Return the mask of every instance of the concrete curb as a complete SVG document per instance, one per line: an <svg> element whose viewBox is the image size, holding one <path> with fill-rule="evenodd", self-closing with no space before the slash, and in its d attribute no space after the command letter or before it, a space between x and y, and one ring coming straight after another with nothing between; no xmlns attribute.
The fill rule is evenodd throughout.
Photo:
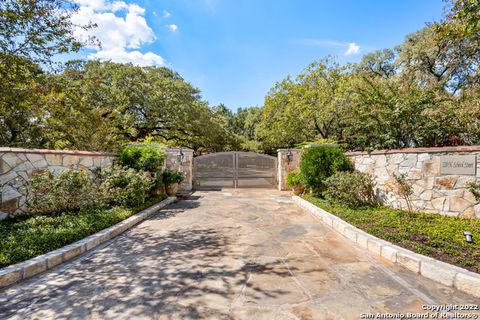
<svg viewBox="0 0 480 320"><path fill-rule="evenodd" d="M154 213L177 200L175 196L166 199L141 211L122 221L74 243L17 264L0 269L0 288L6 287L39 274L60 264L68 261L80 255L117 236L144 220Z"/></svg>
<svg viewBox="0 0 480 320"><path fill-rule="evenodd" d="M462 268L428 257L413 252L371 235L349 224L338 217L297 196L292 196L293 201L323 221L328 226L365 249L390 261L397 264L436 282L448 286L453 287L463 292L480 298L480 275Z"/></svg>

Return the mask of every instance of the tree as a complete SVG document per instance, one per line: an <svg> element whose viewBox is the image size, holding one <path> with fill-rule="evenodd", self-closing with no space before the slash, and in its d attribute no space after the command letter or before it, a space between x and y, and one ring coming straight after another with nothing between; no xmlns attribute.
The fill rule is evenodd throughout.
<svg viewBox="0 0 480 320"><path fill-rule="evenodd" d="M141 67L127 64L93 61L87 62L75 61L68 64L63 73L51 76L56 80L56 88L51 93L48 108L49 114L45 121L52 148L75 148L99 150L114 150L120 145L130 141L135 141L153 137L162 143L179 145L199 150L203 148L220 151L229 141L220 118L201 99L198 89L194 88L176 73L164 67Z"/></svg>
<svg viewBox="0 0 480 320"><path fill-rule="evenodd" d="M75 38L74 33L75 28L89 29L95 26L93 24L83 25L74 25L71 20L72 15L78 10L78 6L73 2L69 0L2 0L0 3L0 64L14 63L16 59L29 59L35 63L46 64L50 63L53 56L59 53L66 53L79 50L83 44Z"/></svg>
<svg viewBox="0 0 480 320"><path fill-rule="evenodd" d="M18 58L18 63L11 65L0 63L0 145L14 147L35 147L42 144L42 129L41 122L44 112L42 103L46 89L47 83L43 72L38 65L25 58Z"/></svg>
<svg viewBox="0 0 480 320"><path fill-rule="evenodd" d="M319 139L336 139L341 136L338 125L339 115L348 102L349 96L350 66L341 66L330 57L313 63L293 80L288 77L271 89L265 100L265 104L262 110L262 116L257 131L257 137L271 149L282 147L291 147L304 141L309 141Z"/></svg>
<svg viewBox="0 0 480 320"><path fill-rule="evenodd" d="M450 5L449 9L446 13L446 18L442 21L434 25L435 30L437 31L440 39L463 39L468 38L472 43L476 43L477 45L480 40L480 2L477 0L449 0Z"/></svg>
<svg viewBox="0 0 480 320"><path fill-rule="evenodd" d="M399 57L396 62L400 67L404 75L408 78L414 77L421 86L427 88L434 88L437 90L444 90L456 94L464 88L480 84L480 78L478 72L478 66L480 62L480 48L474 44L467 38L453 38L437 39L435 30L430 27L426 27L421 30L408 36L406 41L396 48Z"/></svg>
<svg viewBox="0 0 480 320"><path fill-rule="evenodd" d="M256 136L263 144L267 152L273 152L275 149L283 147L292 147L297 143L308 139L314 135L310 127L307 126L302 119L301 110L295 106L294 88L295 90L296 83L288 77L281 82L276 84L269 92L265 98L265 101L256 130Z"/></svg>
<svg viewBox="0 0 480 320"><path fill-rule="evenodd" d="M46 76L40 65L47 66L51 64L52 58L55 54L77 51L83 44L76 40L73 34L75 27L90 29L94 25L80 26L73 25L70 18L77 8L71 1L63 0L2 0L0 4L0 143L5 146L32 147L42 146L46 143L46 139L42 122L47 113L44 107L45 94L49 91Z"/></svg>

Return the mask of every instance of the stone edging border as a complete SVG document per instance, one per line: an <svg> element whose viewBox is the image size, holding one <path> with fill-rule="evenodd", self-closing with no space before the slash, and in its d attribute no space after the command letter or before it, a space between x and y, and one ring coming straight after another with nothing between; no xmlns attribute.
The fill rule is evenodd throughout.
<svg viewBox="0 0 480 320"><path fill-rule="evenodd" d="M297 196L291 197L297 204L322 220L326 225L367 250L397 264L436 282L448 286L453 287L463 292L480 298L480 275L459 267L428 257L418 254L371 235L353 226L336 216Z"/></svg>
<svg viewBox="0 0 480 320"><path fill-rule="evenodd" d="M166 198L162 201L151 206L112 226L98 232L83 239L66 246L17 264L0 269L0 288L6 287L18 282L25 280L45 271L53 268L78 256L119 235L147 218L154 213L177 200L175 196Z"/></svg>

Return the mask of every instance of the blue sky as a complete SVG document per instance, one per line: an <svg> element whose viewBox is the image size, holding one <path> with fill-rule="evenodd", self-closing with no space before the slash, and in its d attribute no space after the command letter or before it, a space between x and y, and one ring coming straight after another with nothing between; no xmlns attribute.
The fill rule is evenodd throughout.
<svg viewBox="0 0 480 320"><path fill-rule="evenodd" d="M130 0L113 2L106 0L76 0L82 8L76 18L78 22L94 21L100 26L93 32L105 45L100 49L84 50L84 57L106 59L121 62L131 62L142 65L163 65L179 72L184 78L202 91L202 97L212 105L223 103L235 111L238 107L261 106L268 90L278 81L289 75L296 75L311 62L329 55L336 55L339 62L357 62L365 52L394 46L402 42L406 35L423 27L427 21L440 20L445 3L440 0L355 0L331 1L274 0Z"/></svg>

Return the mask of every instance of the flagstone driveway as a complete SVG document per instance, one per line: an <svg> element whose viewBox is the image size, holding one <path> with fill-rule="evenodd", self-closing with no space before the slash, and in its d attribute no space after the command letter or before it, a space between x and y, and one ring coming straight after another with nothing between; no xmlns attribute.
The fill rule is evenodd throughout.
<svg viewBox="0 0 480 320"><path fill-rule="evenodd" d="M418 276L371 255L335 233L293 203L288 194L270 190L243 189L194 193L190 198L172 205L130 230L83 257L11 288L0 292L0 319L271 319L358 319L362 313L389 312L423 312L423 304L454 304L477 303L476 299Z"/></svg>

